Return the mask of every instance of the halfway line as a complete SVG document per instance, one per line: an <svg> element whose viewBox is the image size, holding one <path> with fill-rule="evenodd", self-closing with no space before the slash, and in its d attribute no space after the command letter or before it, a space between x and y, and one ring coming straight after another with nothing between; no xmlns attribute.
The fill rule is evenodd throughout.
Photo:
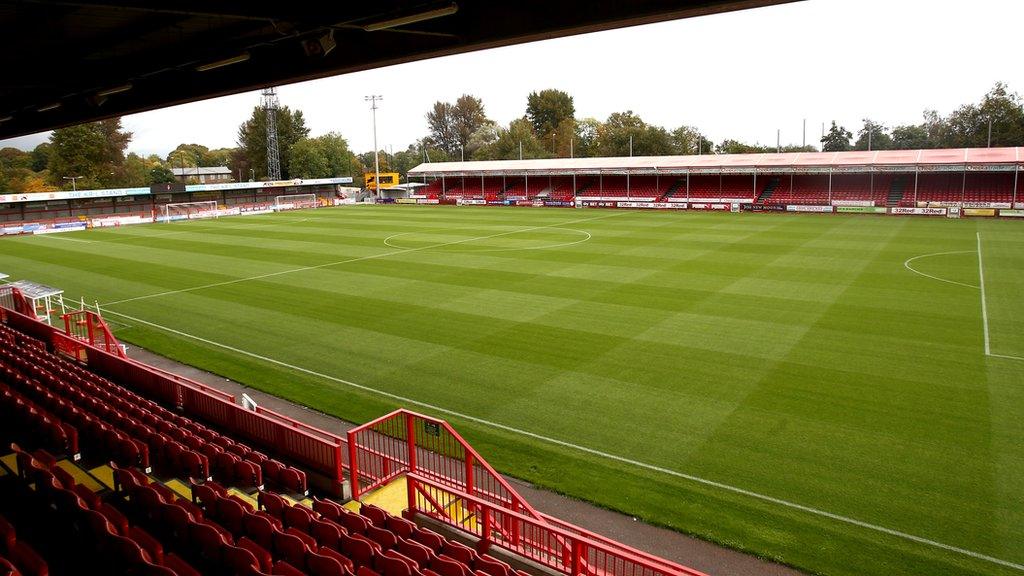
<svg viewBox="0 0 1024 576"><path fill-rule="evenodd" d="M984 340L984 348L986 356L991 356L989 331L984 277L982 259L980 232L976 232L980 284L981 302L983 318Z"/></svg>
<svg viewBox="0 0 1024 576"><path fill-rule="evenodd" d="M1024 565L991 556L900 531L866 522L715 481L601 451L591 448L490 421L332 376L207 339L110 310L105 310L105 314L111 314L207 344L298 372L342 384L353 388L393 399L403 403L416 405L483 425L618 462L683 479L793 509L951 552L1024 572Z"/></svg>

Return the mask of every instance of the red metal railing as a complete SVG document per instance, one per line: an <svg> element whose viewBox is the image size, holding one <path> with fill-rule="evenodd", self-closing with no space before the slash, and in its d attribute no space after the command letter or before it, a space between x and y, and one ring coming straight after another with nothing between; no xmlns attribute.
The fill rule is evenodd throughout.
<svg viewBox="0 0 1024 576"><path fill-rule="evenodd" d="M348 440L351 488L354 499L404 473L412 472L505 509L539 519L539 515L446 421L401 409L348 431Z"/></svg>
<svg viewBox="0 0 1024 576"><path fill-rule="evenodd" d="M124 350L113 335L106 323L99 314L86 310L79 310L62 315L66 334L89 344L94 347L126 359Z"/></svg>
<svg viewBox="0 0 1024 576"><path fill-rule="evenodd" d="M635 550L604 538L597 538L581 529L570 525L570 529L499 507L483 499L455 491L451 488L415 472L410 472L406 474L409 510L435 519L474 536L482 541L484 546L495 546L568 576L705 576L700 572Z"/></svg>

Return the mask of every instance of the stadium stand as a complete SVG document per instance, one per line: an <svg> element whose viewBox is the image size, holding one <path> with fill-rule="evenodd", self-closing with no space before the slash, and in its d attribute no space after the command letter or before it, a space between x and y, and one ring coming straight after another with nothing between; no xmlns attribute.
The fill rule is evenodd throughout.
<svg viewBox="0 0 1024 576"><path fill-rule="evenodd" d="M688 190L686 184L686 179L682 178L682 185L675 187L675 191L668 196L672 198L681 199L689 198L698 200L715 199L736 199L751 202L755 197L752 177L736 175L690 175Z"/></svg>
<svg viewBox="0 0 1024 576"><path fill-rule="evenodd" d="M0 487L9 497L0 500L0 568L11 574L123 573L166 576L292 574L320 576L526 576L553 571L571 576L700 576L697 572L638 551L535 511L445 422L401 410L348 431L347 441L331 444L329 435L265 410L250 411L234 404L234 398L199 384L110 353L26 315L28 304L14 287L1 287L0 304L0 438L10 450L0 450ZM356 500L343 505L329 483L311 483L314 495L309 497L306 479L325 476L322 461L339 474L347 468L354 496L371 494L379 487L405 482L409 505L394 511ZM349 462L339 461L344 442Z"/></svg>

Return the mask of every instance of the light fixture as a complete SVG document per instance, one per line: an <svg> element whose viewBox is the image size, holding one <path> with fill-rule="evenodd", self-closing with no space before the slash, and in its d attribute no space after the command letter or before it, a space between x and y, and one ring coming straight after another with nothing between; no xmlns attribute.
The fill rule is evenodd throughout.
<svg viewBox="0 0 1024 576"><path fill-rule="evenodd" d="M8 116L0 117L0 123L3 123L9 121L13 119L13 116L9 115Z"/></svg>
<svg viewBox="0 0 1024 576"><path fill-rule="evenodd" d="M200 72L204 72L223 67L228 66L247 61L251 58L249 52L244 52L235 56L201 65L197 66L195 69Z"/></svg>
<svg viewBox="0 0 1024 576"><path fill-rule="evenodd" d="M336 46L336 42L334 39L334 30L330 29L320 37L303 41L303 46L306 56L325 56L331 52Z"/></svg>
<svg viewBox="0 0 1024 576"><path fill-rule="evenodd" d="M51 104L45 105L37 108L37 112L45 112L53 110L61 107L61 102L56 102Z"/></svg>
<svg viewBox="0 0 1024 576"><path fill-rule="evenodd" d="M393 17L389 19L362 25L363 30L369 32L379 31L442 17L453 15L458 11L458 7L456 3L452 2L440 7L433 9L420 12Z"/></svg>
<svg viewBox="0 0 1024 576"><path fill-rule="evenodd" d="M97 96L103 98L116 94L126 92L132 89L133 85L130 83L126 83L126 84L104 90L97 92Z"/></svg>

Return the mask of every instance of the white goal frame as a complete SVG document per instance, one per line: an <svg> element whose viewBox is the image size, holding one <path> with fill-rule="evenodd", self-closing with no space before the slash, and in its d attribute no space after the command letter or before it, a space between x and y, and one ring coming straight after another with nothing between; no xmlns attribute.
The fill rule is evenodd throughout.
<svg viewBox="0 0 1024 576"><path fill-rule="evenodd" d="M279 212L279 211L312 208L319 208L319 202L316 194L293 194L291 195L283 195L274 197L274 211Z"/></svg>
<svg viewBox="0 0 1024 576"><path fill-rule="evenodd" d="M197 202L175 203L166 204L161 206L159 216L164 222L168 223L179 220L189 220L207 218L219 218L219 208L216 201L199 201Z"/></svg>

